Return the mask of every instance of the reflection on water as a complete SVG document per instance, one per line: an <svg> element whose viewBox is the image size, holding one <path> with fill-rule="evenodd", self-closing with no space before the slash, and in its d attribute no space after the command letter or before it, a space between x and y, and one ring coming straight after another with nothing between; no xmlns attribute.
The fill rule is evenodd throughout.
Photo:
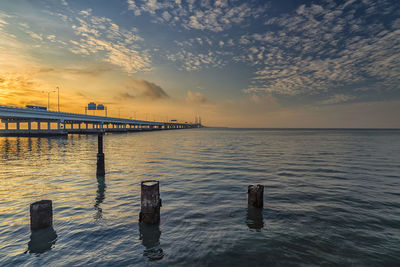
<svg viewBox="0 0 400 267"><path fill-rule="evenodd" d="M30 253L39 254L43 253L52 249L53 245L55 245L57 239L57 235L53 227L46 227L48 228L32 231L31 233L30 240L28 243L28 249L25 253L29 252Z"/></svg>
<svg viewBox="0 0 400 267"><path fill-rule="evenodd" d="M159 224L149 225L150 224L139 223L140 240L142 240L142 244L145 248L143 255L149 259L151 261L159 260L163 258L164 254L162 249L160 246L160 240L161 232L159 226Z"/></svg>
<svg viewBox="0 0 400 267"><path fill-rule="evenodd" d="M7 137L4 141L3 148L3 156L6 160L7 159L9 158L8 154L10 149L10 143Z"/></svg>
<svg viewBox="0 0 400 267"><path fill-rule="evenodd" d="M65 146L68 139L65 137L40 137L36 138L26 137L0 137L0 152L1 158L6 159L25 159L31 156L39 157L43 154L50 153L54 152L54 148L57 147Z"/></svg>
<svg viewBox="0 0 400 267"><path fill-rule="evenodd" d="M106 186L105 181L105 176L97 175L98 188L97 189L94 207L96 211L95 216L94 214L94 219L101 219L102 217L102 209L100 206L101 202L102 204L105 198L105 190Z"/></svg>
<svg viewBox="0 0 400 267"><path fill-rule="evenodd" d="M27 138L27 149L30 153L32 150L32 139L31 138Z"/></svg>
<svg viewBox="0 0 400 267"><path fill-rule="evenodd" d="M247 210L247 214L246 223L249 228L254 230L259 231L264 227L263 215L262 213L263 209L254 207L249 205Z"/></svg>
<svg viewBox="0 0 400 267"><path fill-rule="evenodd" d="M17 138L16 143L16 156L19 157L20 155L21 149L20 138Z"/></svg>

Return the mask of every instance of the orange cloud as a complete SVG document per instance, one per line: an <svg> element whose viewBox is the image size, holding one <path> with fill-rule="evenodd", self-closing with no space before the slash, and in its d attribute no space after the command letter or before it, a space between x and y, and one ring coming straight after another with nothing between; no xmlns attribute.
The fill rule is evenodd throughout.
<svg viewBox="0 0 400 267"><path fill-rule="evenodd" d="M196 92L188 91L186 99L188 102L197 103L203 103L207 102L207 98L201 93L200 92Z"/></svg>

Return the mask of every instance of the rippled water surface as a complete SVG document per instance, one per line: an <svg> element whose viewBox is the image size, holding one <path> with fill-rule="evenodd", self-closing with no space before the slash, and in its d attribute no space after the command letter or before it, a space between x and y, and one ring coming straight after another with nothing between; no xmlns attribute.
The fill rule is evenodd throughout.
<svg viewBox="0 0 400 267"><path fill-rule="evenodd" d="M97 137L84 135L65 138L0 138L0 266L31 265L71 266L82 265L118 266L130 265L261 266L276 265L281 266L300 265L400 265L400 131L394 130L245 130L223 129L194 129L143 133L111 134L104 136L104 149L106 161L106 179L96 178ZM162 202L160 225L147 226L138 224L140 205L140 180L159 179ZM29 226L29 204L40 199L53 199L54 227L32 235ZM264 184L264 209L260 211L247 208L247 185L256 183Z"/></svg>

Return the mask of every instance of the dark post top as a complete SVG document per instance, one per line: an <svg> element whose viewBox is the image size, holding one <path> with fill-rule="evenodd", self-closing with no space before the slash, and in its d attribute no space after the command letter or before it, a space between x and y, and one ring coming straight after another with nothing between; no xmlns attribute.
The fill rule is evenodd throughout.
<svg viewBox="0 0 400 267"><path fill-rule="evenodd" d="M41 200L30 204L30 222L31 230L35 230L52 226L52 219L53 215L52 208L52 201L50 200Z"/></svg>

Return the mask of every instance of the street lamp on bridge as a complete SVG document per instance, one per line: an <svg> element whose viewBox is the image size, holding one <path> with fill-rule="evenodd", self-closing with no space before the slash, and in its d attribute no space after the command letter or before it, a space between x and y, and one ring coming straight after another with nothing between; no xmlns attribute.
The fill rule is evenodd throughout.
<svg viewBox="0 0 400 267"><path fill-rule="evenodd" d="M47 111L48 110L50 110L50 93L54 93L57 91L54 90L52 91L42 91L43 93L47 93L48 97Z"/></svg>
<svg viewBox="0 0 400 267"><path fill-rule="evenodd" d="M59 88L57 85L56 87L58 94L58 112L60 112L60 95Z"/></svg>

